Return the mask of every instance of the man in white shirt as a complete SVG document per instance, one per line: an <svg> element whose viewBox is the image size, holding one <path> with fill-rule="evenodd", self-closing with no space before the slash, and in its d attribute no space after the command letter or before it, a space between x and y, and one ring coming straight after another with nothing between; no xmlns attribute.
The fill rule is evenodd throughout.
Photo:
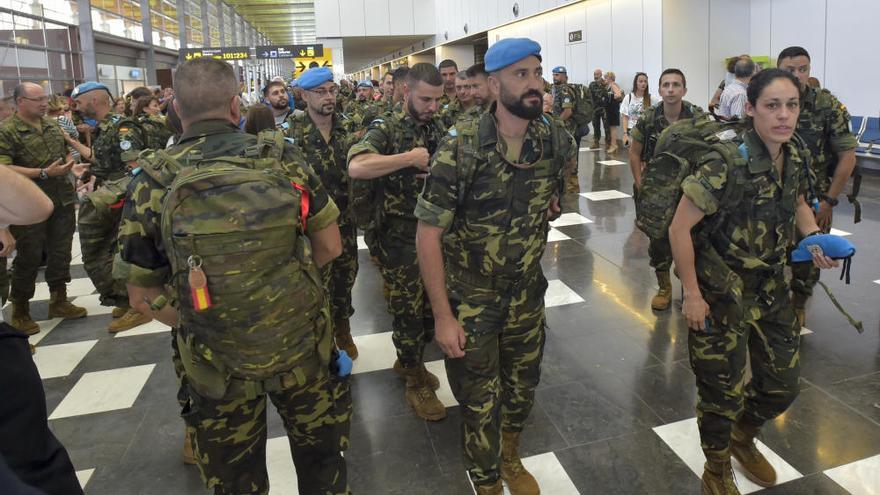
<svg viewBox="0 0 880 495"><path fill-rule="evenodd" d="M754 61L748 58L742 58L735 63L734 72L736 79L726 85L721 97L719 106L716 111L716 115L725 120L735 120L744 118L745 114L744 106L747 99L747 87L755 70L755 65Z"/></svg>

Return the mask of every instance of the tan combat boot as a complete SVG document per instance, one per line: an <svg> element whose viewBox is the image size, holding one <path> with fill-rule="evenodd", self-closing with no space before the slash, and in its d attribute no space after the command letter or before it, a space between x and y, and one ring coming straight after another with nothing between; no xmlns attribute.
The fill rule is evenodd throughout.
<svg viewBox="0 0 880 495"><path fill-rule="evenodd" d="M73 305L67 300L66 287L61 288L50 292L49 318L53 318L58 317L66 320L84 318L87 314L87 309Z"/></svg>
<svg viewBox="0 0 880 495"><path fill-rule="evenodd" d="M503 488L501 480L498 480L497 482L491 485L475 485L474 487L476 495L503 495Z"/></svg>
<svg viewBox="0 0 880 495"><path fill-rule="evenodd" d="M665 271L657 270L656 275L659 287L656 295L652 298L651 303L652 309L660 311L668 309L671 302L671 290L672 290L669 270Z"/></svg>
<svg viewBox="0 0 880 495"><path fill-rule="evenodd" d="M566 193L573 193L577 194L580 193L580 189L579 180L576 175L571 175L566 178Z"/></svg>
<svg viewBox="0 0 880 495"><path fill-rule="evenodd" d="M132 309L128 309L124 315L119 318L112 321L108 326L108 332L113 334L134 328L152 321L151 317Z"/></svg>
<svg viewBox="0 0 880 495"><path fill-rule="evenodd" d="M403 372L406 378L406 382L405 399L419 417L431 421L438 421L446 417L446 408L438 399L434 390L428 380L424 366L409 368L404 368Z"/></svg>
<svg viewBox="0 0 880 495"><path fill-rule="evenodd" d="M32 318L29 313L29 303L12 301L13 310L10 325L19 331L29 335L33 335L40 332L40 327Z"/></svg>
<svg viewBox="0 0 880 495"><path fill-rule="evenodd" d="M519 432L510 432L502 431L502 453L501 478L507 485L511 495L540 495L540 489L536 480L524 467L518 454Z"/></svg>
<svg viewBox="0 0 880 495"><path fill-rule="evenodd" d="M112 318L117 319L115 318L120 318L126 314L129 310L130 308L126 305L124 306L118 306L114 307L111 313L112 317Z"/></svg>
<svg viewBox="0 0 880 495"><path fill-rule="evenodd" d="M182 457L183 463L189 465L194 465L197 463L192 444L191 438L194 433L190 427L186 427L184 438Z"/></svg>
<svg viewBox="0 0 880 495"><path fill-rule="evenodd" d="M776 484L777 478L775 470L756 446L754 439L760 431L759 427L738 422L733 425L730 450L733 457L738 461L745 471L747 478L759 485L765 487L770 487Z"/></svg>
<svg viewBox="0 0 880 495"><path fill-rule="evenodd" d="M421 368L433 390L437 390L440 386L440 382L438 377L432 373L427 370L424 364L419 364ZM400 376L406 378L405 368L403 367L398 358L395 362L393 366L393 370Z"/></svg>
<svg viewBox="0 0 880 495"><path fill-rule="evenodd" d="M722 451L714 451L704 450L707 460L704 467L704 472L702 478L701 495L741 495L735 483L732 470L729 450L726 449Z"/></svg>
<svg viewBox="0 0 880 495"><path fill-rule="evenodd" d="M337 348L345 351L352 360L358 359L358 350L352 338L349 318L335 321L334 326L335 340Z"/></svg>

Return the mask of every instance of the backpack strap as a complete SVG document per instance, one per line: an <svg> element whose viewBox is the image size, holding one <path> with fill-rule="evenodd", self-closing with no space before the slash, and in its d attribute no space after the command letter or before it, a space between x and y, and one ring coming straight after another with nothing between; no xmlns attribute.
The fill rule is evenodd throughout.
<svg viewBox="0 0 880 495"><path fill-rule="evenodd" d="M257 137L257 144L249 146L245 149L244 154L245 158L273 158L279 161L282 161L285 145L284 132L273 129L269 129L260 132Z"/></svg>
<svg viewBox="0 0 880 495"><path fill-rule="evenodd" d="M457 146L456 160L458 181L457 188L458 193L457 200L457 205L461 207L464 203L474 179L476 171L476 163L474 158L479 147L478 131L479 123L481 119L479 117L460 119L452 129L448 132L455 137Z"/></svg>
<svg viewBox="0 0 880 495"><path fill-rule="evenodd" d="M185 165L164 150L146 150L140 153L137 161L140 167L144 172L161 185L166 188L170 187L178 173ZM187 150L187 155L191 152L196 150ZM201 158L199 153L199 159Z"/></svg>

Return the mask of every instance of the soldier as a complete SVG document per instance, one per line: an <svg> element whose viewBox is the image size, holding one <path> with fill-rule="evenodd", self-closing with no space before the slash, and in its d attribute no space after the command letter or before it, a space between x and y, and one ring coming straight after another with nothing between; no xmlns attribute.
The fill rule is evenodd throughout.
<svg viewBox="0 0 880 495"><path fill-rule="evenodd" d="M374 93L374 87L372 81L368 80L363 80L358 83L357 88L357 99L349 107L348 112L353 121L349 124L359 129L364 129L382 112L381 103L374 101L373 97Z"/></svg>
<svg viewBox="0 0 880 495"><path fill-rule="evenodd" d="M685 75L678 69L670 68L663 71L660 77L659 91L663 101L647 109L631 132L632 143L628 151L630 166L634 180L634 194L641 194L641 174L653 155L657 139L662 131L671 124L679 120L693 117L703 113L702 108L682 99L687 92ZM671 303L672 291L670 276L672 261L668 237L657 239L650 239L649 250L650 264L654 269L658 284L658 291L651 301L652 309L660 311L668 309ZM652 194L648 190L645 194Z"/></svg>
<svg viewBox="0 0 880 495"><path fill-rule="evenodd" d="M833 209L838 203L838 197L842 192L856 165L855 149L858 142L849 129L850 116L844 105L828 90L809 86L811 56L802 47L794 46L782 50L777 60L777 67L792 73L798 78L801 90L801 109L797 127L797 135L804 140L811 156L810 165L815 177L814 187L819 201L819 211L815 214L818 225L825 233L831 229ZM792 265L792 302L801 327L805 325L805 307L819 278L819 270L808 264Z"/></svg>
<svg viewBox="0 0 880 495"><path fill-rule="evenodd" d="M357 230L352 215L349 196L350 186L346 169L348 151L356 139L350 128L350 121L342 114L335 112L336 98L338 87L334 82L332 72L326 68L314 68L306 71L298 80L307 104L307 112L290 119L287 134L301 151L320 179L340 211L338 222L342 245L342 254L337 258L322 268L322 275L330 302L336 344L354 360L359 354L351 335L350 319L354 312L351 301L351 294L358 270Z"/></svg>
<svg viewBox="0 0 880 495"><path fill-rule="evenodd" d="M230 64L202 57L182 64L175 73L175 106L185 130L178 144L166 151L141 153L142 172L133 179L120 230L120 255L113 274L125 277L133 306L178 329L177 339L191 402L184 418L194 430L192 446L206 485L217 494L267 493L265 408L267 395L282 417L290 442L300 493L349 494L345 463L341 453L347 446L351 403L347 384L330 372L332 340L318 269L341 253L336 206L298 150L273 130L258 138L241 131L236 76ZM170 185L182 173L197 189L222 182L222 196L190 194L186 184ZM171 225L174 236L160 227L165 220ZM172 242L183 235L191 242ZM204 216L191 213L204 210Z"/></svg>
<svg viewBox="0 0 880 495"><path fill-rule="evenodd" d="M748 86L746 112L751 119L739 145L727 142L730 153L711 152L703 158L694 173L682 182L683 195L668 232L685 296L682 311L690 329L688 343L691 365L697 378L698 398L697 407L701 444L707 460L702 479L702 494L739 495L730 466L732 454L744 468L749 479L767 488L777 483L775 470L755 446L755 438L763 424L786 411L799 392L799 327L790 302L784 271L790 246L795 242L795 229L804 235L821 232L804 197L809 187L803 160L806 151L791 141L798 120L799 106L798 81L788 72L771 68L756 75ZM814 265L824 269L837 264L826 256L813 256ZM751 381L744 383L746 361L751 362ZM724 160L723 155L737 158L732 161Z"/></svg>
<svg viewBox="0 0 880 495"><path fill-rule="evenodd" d="M67 301L66 285L70 280L71 245L75 227L75 192L67 174L73 165L62 131L55 120L47 117L48 98L42 86L34 83L22 83L15 88L13 94L18 112L0 124L0 164L36 182L53 202L55 209L46 221L31 225L10 227L10 232L17 242L17 254L12 267L10 299L13 305L12 326L29 335L40 332L40 327L30 316L29 301L34 296L41 255L44 251L48 253L45 277L51 296L48 313L49 318L77 319L87 316L86 310Z"/></svg>
<svg viewBox="0 0 880 495"><path fill-rule="evenodd" d="M593 116L592 123L594 138L592 148L599 148L602 132L602 127L604 125L606 145L610 145L609 126L606 118L605 111L606 104L608 97L608 87L603 77L602 69L595 69L594 74L594 80L589 84L588 89L593 109Z"/></svg>
<svg viewBox="0 0 880 495"><path fill-rule="evenodd" d="M292 114L292 110L289 105L289 97L284 82L280 81L270 81L264 89L264 95L266 102L272 110L276 125L279 130L285 130L287 125L287 119Z"/></svg>
<svg viewBox="0 0 880 495"><path fill-rule="evenodd" d="M88 194L81 207L78 222L82 255L84 268L98 291L101 304L113 307L112 314L114 320L108 324L108 332L116 333L148 323L153 318L130 307L124 284L112 278L112 262L116 249L116 237L121 216L122 199L129 183L137 154L146 147L146 138L140 125L131 118L112 113L109 89L101 83L88 82L77 85L71 96L87 116L100 122L92 148L88 148L68 137L68 143L80 151L82 156L93 163L91 184L95 189Z"/></svg>
<svg viewBox="0 0 880 495"><path fill-rule="evenodd" d="M552 90L553 98L553 115L560 119L565 125L567 130L575 137L577 130L575 125L574 114L576 99L572 89L568 84L568 78L566 68L562 66L557 66L552 70L553 80L553 86Z"/></svg>
<svg viewBox="0 0 880 495"><path fill-rule="evenodd" d="M425 294L416 256L415 238L417 221L413 213L429 164L429 160L443 136L443 125L435 116L440 104L443 82L437 69L430 64L417 63L408 72L405 87L404 109L374 121L361 141L350 148L348 156L349 176L354 179L376 179L379 201L374 231L383 233L376 238L382 274L389 288L388 308L393 318L393 338L398 358L394 370L406 378L405 399L419 417L433 421L444 418L447 411L434 392L439 386L439 379L427 371L423 363L424 346L433 338L433 332L425 326Z"/></svg>
<svg viewBox="0 0 880 495"><path fill-rule="evenodd" d="M439 116L447 128L453 126L459 116L473 105L473 100L469 83L469 79L466 71L460 71L456 74L455 87L456 99L440 109Z"/></svg>
<svg viewBox="0 0 880 495"><path fill-rule="evenodd" d="M0 248L0 308L4 305L9 293L9 282L6 256L10 255L14 250L14 242L8 229L0 229L0 243L3 243L6 238L6 244ZM14 114L14 108L12 104L12 97L4 97L0 99L0 124Z"/></svg>
<svg viewBox="0 0 880 495"><path fill-rule="evenodd" d="M513 495L536 495L541 492L533 476L523 467L517 451L520 434L529 415L539 379L545 334L544 295L547 285L540 262L545 246L549 219L559 215L559 196L565 163L576 154L575 142L558 121L543 118L540 46L532 40L508 38L494 43L485 56L491 91L497 100L487 112L473 119L460 119L434 156L429 176L415 212L419 220L417 244L421 271L435 314L437 343L447 358L445 362L450 385L462 409L462 440L465 463L478 494L502 494L502 479Z"/></svg>
<svg viewBox="0 0 880 495"><path fill-rule="evenodd" d="M441 98L440 107L441 109L455 100L455 82L458 69L456 62L450 59L444 59L438 66L443 83L443 94Z"/></svg>
<svg viewBox="0 0 880 495"><path fill-rule="evenodd" d="M467 69L468 84L470 88L470 95L472 99L472 103L470 107L459 115L457 119L466 118L472 118L480 115L495 101L489 89L488 82L488 74L485 70L484 64L475 64Z"/></svg>
<svg viewBox="0 0 880 495"><path fill-rule="evenodd" d="M158 112L158 98L150 96L139 98L135 103L133 114L133 118L143 132L145 149L164 149L168 141L172 134L166 125L165 120Z"/></svg>
<svg viewBox="0 0 880 495"><path fill-rule="evenodd" d="M386 72L383 77L381 85L382 98L381 101L386 104L392 100L394 92L394 74L391 72Z"/></svg>

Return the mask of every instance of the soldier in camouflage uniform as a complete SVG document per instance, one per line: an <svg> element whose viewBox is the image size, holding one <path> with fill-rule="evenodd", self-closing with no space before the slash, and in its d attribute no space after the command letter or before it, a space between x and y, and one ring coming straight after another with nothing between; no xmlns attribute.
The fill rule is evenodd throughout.
<svg viewBox="0 0 880 495"><path fill-rule="evenodd" d="M838 199L850 177L856 164L855 149L858 141L850 131L850 116L844 105L827 89L815 88L807 84L810 77L810 56L804 48L795 46L787 48L780 53L777 62L777 67L790 71L798 78L801 86L801 109L797 127L797 135L803 139L811 155L810 166L815 178L813 185L814 192L820 201L816 219L823 231L828 232L831 227L834 207L838 204ZM792 265L792 302L801 327L805 325L805 307L819 278L819 270L810 264Z"/></svg>
<svg viewBox="0 0 880 495"><path fill-rule="evenodd" d="M5 304L9 294L9 280L6 257L0 257L0 307ZM14 111L11 97L0 98L0 123L1 123L13 115ZM7 250L0 246L0 251L8 251L11 255L12 249ZM5 234L10 235L7 229L3 229L6 231Z"/></svg>
<svg viewBox="0 0 880 495"><path fill-rule="evenodd" d="M355 141L355 137L351 130L351 122L342 114L335 111L337 85L333 81L333 74L328 68L313 68L305 72L298 80L307 108L306 112L290 119L287 134L301 151L320 179L340 211L338 220L343 254L322 268L323 279L330 301L336 344L354 359L359 355L351 335L350 319L354 312L351 294L358 270L357 231L350 207L350 184L346 168L348 151Z"/></svg>
<svg viewBox="0 0 880 495"><path fill-rule="evenodd" d="M332 344L322 303L296 312L292 320L259 321L262 329L295 327L299 330L272 335L269 341L253 342L263 368L275 370L279 364L295 362L291 369L277 373L271 380L254 381L237 374L230 376L217 372L221 356L245 356L244 349L213 341L192 343L193 335L214 335L200 326L194 313L195 301L171 301L165 284L180 284L180 277L172 277L172 261L166 255L173 253L160 229L166 187L154 176L142 171L132 182L120 230L120 255L113 274L125 277L131 300L137 308L178 329L190 401L184 420L194 429L193 448L206 485L217 494L268 494L265 449L267 430L265 413L267 398L276 406L287 430L297 474L299 493L344 495L349 493L345 463L341 453L347 446L351 404L347 383L331 376L327 365ZM179 66L175 78L175 104L185 126L179 144L166 151L175 160L207 162L217 158L237 159L261 147L259 139L238 129L237 81L233 70L227 63L202 57ZM303 271L289 282L295 284L313 277L314 268L330 261L342 250L335 221L339 211L297 148L281 139L280 160L287 178L305 191L297 203L308 208L301 220L307 241L293 245L293 235L276 239L292 241L289 246L277 245L296 254L300 261L293 265L288 259L276 268ZM141 158L152 175L161 172L161 162L154 160L156 153L144 153ZM247 318L238 315L249 308L231 308L231 314L222 320L246 325ZM208 282L207 287L215 291L217 305L222 305L223 286ZM221 277L222 268L205 266L209 277ZM200 283L191 277L185 285L195 289ZM235 334L235 328L222 329L225 336ZM241 247L230 244L233 258ZM179 173L192 172L186 164Z"/></svg>
<svg viewBox="0 0 880 495"><path fill-rule="evenodd" d="M393 318L393 340L399 357L393 368L407 380L405 398L416 414L425 419L437 421L445 417L447 411L434 392L440 386L437 377L429 373L423 365L424 345L433 339L433 331L425 326L425 293L416 258L415 238L417 221L413 213L431 155L443 137L443 126L435 116L442 90L442 81L436 68L429 64L419 62L410 69L406 81L405 110L373 122L360 142L351 147L348 156L349 175L354 179L376 179L378 209L375 224L377 245L382 274L389 287L389 311Z"/></svg>
<svg viewBox="0 0 880 495"><path fill-rule="evenodd" d="M805 200L808 186L804 163L805 151L791 140L799 112L797 81L788 72L772 69L760 72L749 84L746 112L754 120L742 136L742 146L729 142L731 163L715 150L704 156L694 174L682 182L683 196L669 230L672 249L685 292L683 313L690 328L688 346L698 390L697 407L701 444L707 459L701 493L708 495L739 495L730 466L730 455L735 456L751 480L765 487L776 483L775 470L757 449L754 440L763 424L786 411L799 393L799 328L789 299L784 270L796 229L804 234L821 232ZM822 255L813 258L816 265L828 269L836 263ZM744 384L747 359L751 364L752 379Z"/></svg>
<svg viewBox="0 0 880 495"><path fill-rule="evenodd" d="M451 59L445 59L438 64L438 68L443 82L443 93L440 102L440 109L444 108L456 99L455 86L455 82L458 71L457 63Z"/></svg>
<svg viewBox="0 0 880 495"><path fill-rule="evenodd" d="M344 112L352 121L350 125L359 131L363 130L383 111L381 103L373 100L374 89L371 81L364 80L358 83L356 100L352 100Z"/></svg>
<svg viewBox="0 0 880 495"><path fill-rule="evenodd" d="M660 76L660 94L664 101L647 109L631 132L632 142L628 151L631 170L634 178L634 195L641 194L641 174L653 155L657 139L665 128L676 121L693 117L704 113L700 107L682 99L687 92L685 75L678 69L666 69ZM672 293L670 274L672 259L668 237L657 239L650 239L649 250L650 266L654 268L658 283L658 291L652 299L651 304L653 309L662 311L668 309L671 303Z"/></svg>
<svg viewBox="0 0 880 495"><path fill-rule="evenodd" d="M82 156L92 162L90 180L94 189L86 198L81 208L78 223L82 256L85 270L100 294L101 305L113 307L112 315L114 319L108 325L108 332L115 333L133 328L151 321L152 317L131 309L123 283L114 280L111 273L112 260L116 250L116 236L121 214L122 199L130 178L130 171L139 152L146 148L147 140L141 126L132 118L112 113L109 89L101 83L87 82L76 87L71 95L85 115L99 122L91 149L79 146L71 140L67 141L81 150Z"/></svg>
<svg viewBox="0 0 880 495"><path fill-rule="evenodd" d="M567 69L562 66L557 66L552 70L553 81L552 94L553 98L552 115L561 122L579 145L579 136L577 127L577 123L574 117L575 111L576 96L574 90L568 83ZM577 170L577 155L568 165L566 177L566 192L575 193L580 192Z"/></svg>
<svg viewBox="0 0 880 495"><path fill-rule="evenodd" d="M462 442L466 467L479 494L502 494L502 478L513 495L538 495L537 481L523 468L517 452L519 437L533 405L535 388L538 384L545 337L544 295L547 285L540 262L546 245L549 220L558 214L564 166L576 153L574 141L558 120L544 118L539 44L527 39L506 39L494 44L486 54L486 68L491 74L489 81L498 102L476 119L460 119L434 155L430 175L417 205L419 260L437 323L436 341L447 357L445 364L451 388L462 409Z"/></svg>
<svg viewBox="0 0 880 495"><path fill-rule="evenodd" d="M34 225L10 227L10 232L17 242L17 254L12 269L10 299L13 305L12 326L29 335L40 332L40 328L30 315L29 302L33 296L42 253L46 251L48 255L45 279L50 291L49 318L77 319L87 315L86 309L71 304L67 299L66 284L70 282L71 243L75 228L74 188L67 175L73 165L62 131L55 120L46 116L48 97L42 87L34 83L23 83L14 90L17 113L0 124L0 165L8 167L18 173L35 181L53 202L54 210L46 221Z"/></svg>
<svg viewBox="0 0 880 495"><path fill-rule="evenodd" d="M588 89L593 109L593 114L592 125L594 138L592 148L599 148L602 132L602 127L604 126L606 145L610 145L610 130L605 112L609 89L603 77L602 69L596 69L594 72L594 80L589 84Z"/></svg>
<svg viewBox="0 0 880 495"><path fill-rule="evenodd" d="M455 89L456 99L443 107L439 112L439 116L441 120L447 128L452 127L459 116L461 115L474 105L467 71L459 71L456 76Z"/></svg>

